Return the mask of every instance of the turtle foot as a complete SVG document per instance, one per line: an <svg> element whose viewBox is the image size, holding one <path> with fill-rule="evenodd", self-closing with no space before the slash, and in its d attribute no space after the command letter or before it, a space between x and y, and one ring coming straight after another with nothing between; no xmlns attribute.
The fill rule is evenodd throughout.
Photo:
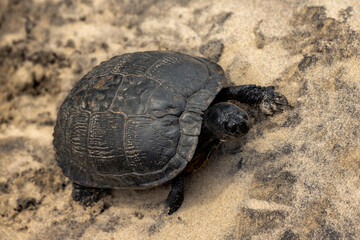
<svg viewBox="0 0 360 240"><path fill-rule="evenodd" d="M105 194L107 190L105 189L88 187L82 186L76 183L73 183L73 187L72 196L73 200L86 207L91 205L94 203L99 201Z"/></svg>
<svg viewBox="0 0 360 240"><path fill-rule="evenodd" d="M179 209L183 202L184 198L184 183L183 176L179 176L172 180L172 187L170 192L167 198L166 203L169 208L168 215L171 215Z"/></svg>
<svg viewBox="0 0 360 240"><path fill-rule="evenodd" d="M264 92L264 96L262 101L260 104L260 108L263 113L267 115L273 115L275 112L282 111L287 107L291 107L288 103L288 101L285 96L279 93L274 91L274 87L272 85L271 87L267 87L266 91Z"/></svg>

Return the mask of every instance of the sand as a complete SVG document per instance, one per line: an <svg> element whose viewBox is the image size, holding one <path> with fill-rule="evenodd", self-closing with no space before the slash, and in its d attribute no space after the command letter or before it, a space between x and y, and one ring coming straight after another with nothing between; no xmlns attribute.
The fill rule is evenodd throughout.
<svg viewBox="0 0 360 240"><path fill-rule="evenodd" d="M239 0L195 1L181 0L158 1L102 0L54 1L34 0L1 0L0 5L0 239L273 239L358 239L360 235L360 83L360 1L318 0L293 1L287 0L257 1ZM188 177L185 182L186 194L182 207L171 216L166 215L165 201L170 188L169 184L145 191L115 190L91 207L84 208L71 199L72 185L56 165L52 142L53 128L59 106L77 80L99 63L119 54L146 50L168 50L201 56L217 61L224 68L227 78L235 84L274 85L279 92L283 93L294 107L273 116L263 117L253 108L246 108L252 118L253 127L245 138L225 144L213 154L209 162L204 168Z"/></svg>

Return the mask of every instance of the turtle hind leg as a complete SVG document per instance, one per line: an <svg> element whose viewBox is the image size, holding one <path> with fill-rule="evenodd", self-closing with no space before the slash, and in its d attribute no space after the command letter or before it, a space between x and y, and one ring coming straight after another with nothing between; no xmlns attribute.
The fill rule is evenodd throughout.
<svg viewBox="0 0 360 240"><path fill-rule="evenodd" d="M99 188L87 187L80 185L76 183L73 183L72 197L74 201L75 201L84 206L89 206L94 203L97 202L104 196L107 191L106 189Z"/></svg>
<svg viewBox="0 0 360 240"><path fill-rule="evenodd" d="M168 215L171 215L179 209L183 202L184 198L184 177L181 175L172 180L172 185L171 190L167 198L166 203L169 208Z"/></svg>

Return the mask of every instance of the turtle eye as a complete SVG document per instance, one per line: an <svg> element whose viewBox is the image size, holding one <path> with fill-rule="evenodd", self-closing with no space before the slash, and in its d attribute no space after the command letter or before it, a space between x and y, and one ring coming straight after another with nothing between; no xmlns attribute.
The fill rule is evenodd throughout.
<svg viewBox="0 0 360 240"><path fill-rule="evenodd" d="M237 130L237 124L233 122L226 122L225 125L226 132L227 131L231 133L235 133Z"/></svg>

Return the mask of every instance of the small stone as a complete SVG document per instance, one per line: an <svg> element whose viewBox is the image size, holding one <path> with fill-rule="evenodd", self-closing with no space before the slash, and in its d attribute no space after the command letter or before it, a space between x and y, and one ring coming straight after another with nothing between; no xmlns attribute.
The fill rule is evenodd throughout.
<svg viewBox="0 0 360 240"><path fill-rule="evenodd" d="M65 46L71 48L75 48L75 42L71 39L69 39L66 44Z"/></svg>
<svg viewBox="0 0 360 240"><path fill-rule="evenodd" d="M30 64L32 67L32 64L30 63L25 63L24 65L19 68L13 76L13 78L11 82L11 85L17 90L22 90L26 88L28 86L32 84L32 78L29 70Z"/></svg>
<svg viewBox="0 0 360 240"><path fill-rule="evenodd" d="M200 53L210 60L210 61L217 62L219 61L222 54L223 53L224 45L221 41L222 40L212 40L208 42L200 47Z"/></svg>
<svg viewBox="0 0 360 240"><path fill-rule="evenodd" d="M44 80L45 73L44 69L40 64L36 64L33 68L32 76L33 78L36 82L41 82L43 78Z"/></svg>

